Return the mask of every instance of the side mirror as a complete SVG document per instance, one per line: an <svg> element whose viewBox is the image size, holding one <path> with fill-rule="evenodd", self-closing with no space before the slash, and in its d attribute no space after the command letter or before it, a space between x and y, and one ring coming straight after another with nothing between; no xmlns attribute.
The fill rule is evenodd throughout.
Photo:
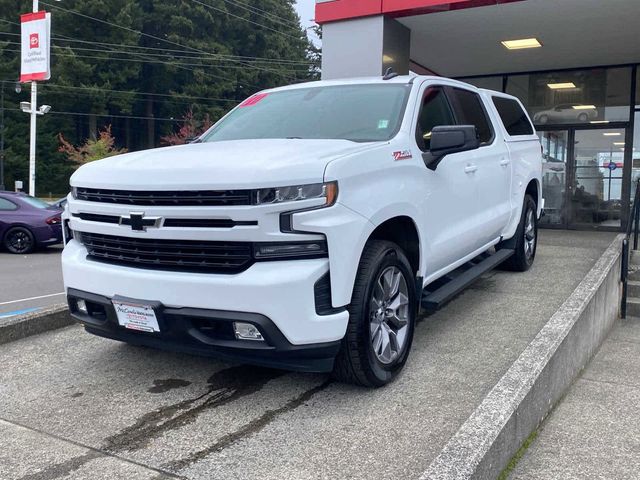
<svg viewBox="0 0 640 480"><path fill-rule="evenodd" d="M477 133L476 127L472 125L458 125L454 126L437 126L432 130L431 135L430 150L422 155L426 166L430 169L435 171L437 167L446 155L460 152L473 150L479 148L480 144Z"/></svg>

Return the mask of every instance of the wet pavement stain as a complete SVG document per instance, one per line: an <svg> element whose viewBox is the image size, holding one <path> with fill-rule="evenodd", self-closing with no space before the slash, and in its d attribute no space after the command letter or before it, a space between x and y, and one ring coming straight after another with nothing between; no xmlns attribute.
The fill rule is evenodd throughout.
<svg viewBox="0 0 640 480"><path fill-rule="evenodd" d="M152 440L171 430L193 422L203 411L221 406L261 390L269 381L285 375L285 371L243 365L228 368L217 372L208 379L207 391L198 397L182 401L145 414L137 422L105 440L98 452L93 450L60 463L52 465L38 472L24 476L17 480L51 480L65 477L96 458L144 448ZM184 478L172 473L159 471L159 478Z"/></svg>
<svg viewBox="0 0 640 480"><path fill-rule="evenodd" d="M202 412L225 405L230 402L259 391L271 380L287 373L283 371L249 366L235 366L218 372L209 378L207 391L196 398L184 400L148 413L139 418L135 423L116 434L105 439L104 449L110 453L138 450L147 446L150 441L161 436L166 432L194 422Z"/></svg>
<svg viewBox="0 0 640 480"><path fill-rule="evenodd" d="M192 384L191 382L179 379L167 379L163 380L153 380L154 386L149 388L146 392L153 393L165 393L171 390L186 387Z"/></svg>
<svg viewBox="0 0 640 480"><path fill-rule="evenodd" d="M77 470L90 461L103 456L101 453L94 451L90 451L80 456L70 458L62 463L51 465L37 472L28 474L21 477L17 480L49 480L64 477Z"/></svg>
<svg viewBox="0 0 640 480"><path fill-rule="evenodd" d="M297 397L289 401L282 407L264 412L261 416L253 420L241 428L222 437L212 445L202 450L193 453L184 458L163 464L161 468L175 472L182 470L214 453L219 452L234 444L259 432L280 416L291 411L299 407L308 401L315 395L324 390L333 383L330 379L323 383L303 393Z"/></svg>

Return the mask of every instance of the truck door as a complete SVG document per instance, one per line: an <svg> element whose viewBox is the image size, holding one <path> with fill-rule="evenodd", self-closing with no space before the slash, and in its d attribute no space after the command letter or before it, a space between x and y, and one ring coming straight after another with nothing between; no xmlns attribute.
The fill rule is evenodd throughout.
<svg viewBox="0 0 640 480"><path fill-rule="evenodd" d="M484 103L478 94L470 90L455 87L447 89L447 93L451 100L458 124L476 126L480 142L480 148L466 153L467 160L474 170L472 174L476 183L478 194L468 220L472 224L473 236L476 240L475 247L479 248L499 238L509 222L511 211L510 198L512 167L507 146L502 137L496 132Z"/></svg>
<svg viewBox="0 0 640 480"><path fill-rule="evenodd" d="M469 160L469 151L447 155L434 172L424 166L422 173L425 185L425 196L422 204L425 238L429 246L429 271L433 273L449 266L477 248L478 241L474 231L478 222L477 218L481 211L478 202L479 195L477 177L474 173L472 164ZM430 138L433 128L437 126L456 125L454 112L445 92L447 87L429 85L424 89L416 124L416 143L424 153L430 149Z"/></svg>

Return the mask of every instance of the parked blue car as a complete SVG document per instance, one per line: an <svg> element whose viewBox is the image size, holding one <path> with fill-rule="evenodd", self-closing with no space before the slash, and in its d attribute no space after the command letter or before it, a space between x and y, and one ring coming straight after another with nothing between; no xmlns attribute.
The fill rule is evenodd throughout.
<svg viewBox="0 0 640 480"><path fill-rule="evenodd" d="M0 244L11 253L18 254L24 254L32 252L36 248L62 243L61 209L50 205L43 201L29 196L23 193L0 191Z"/></svg>

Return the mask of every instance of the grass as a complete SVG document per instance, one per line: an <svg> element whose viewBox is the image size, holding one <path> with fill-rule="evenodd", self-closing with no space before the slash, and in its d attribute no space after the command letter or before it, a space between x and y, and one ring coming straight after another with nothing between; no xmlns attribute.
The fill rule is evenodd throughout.
<svg viewBox="0 0 640 480"><path fill-rule="evenodd" d="M498 478L498 480L507 480L509 476L515 468L529 447L534 442L538 435L538 431L536 428L523 443L519 449L511 459L509 463L501 473Z"/></svg>

